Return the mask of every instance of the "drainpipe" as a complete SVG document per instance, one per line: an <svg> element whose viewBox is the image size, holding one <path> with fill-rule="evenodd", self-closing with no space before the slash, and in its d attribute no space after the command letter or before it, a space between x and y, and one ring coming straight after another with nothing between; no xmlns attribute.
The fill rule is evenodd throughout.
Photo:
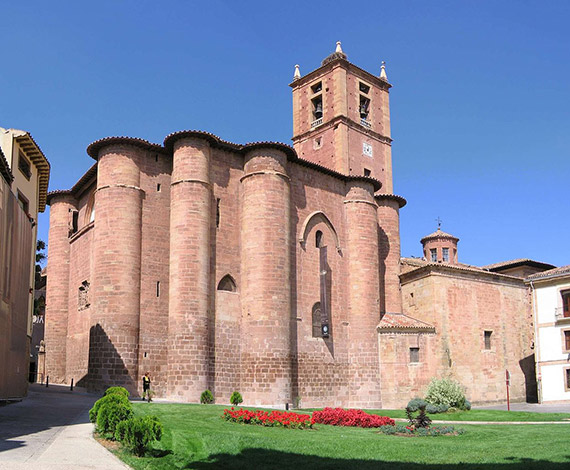
<svg viewBox="0 0 570 470"><path fill-rule="evenodd" d="M530 284L532 296L533 314L533 318L535 334L535 355L536 359L535 364L536 371L537 385L538 403L542 403L542 380L540 370L540 351L539 342L538 321L536 307L536 290L534 287L533 282L531 279Z"/></svg>

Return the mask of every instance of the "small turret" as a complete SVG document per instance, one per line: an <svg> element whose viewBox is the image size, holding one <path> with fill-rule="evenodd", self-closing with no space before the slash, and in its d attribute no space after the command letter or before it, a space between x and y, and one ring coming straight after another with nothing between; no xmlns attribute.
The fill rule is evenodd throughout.
<svg viewBox="0 0 570 470"><path fill-rule="evenodd" d="M457 248L458 238L448 233L441 231L441 227L438 227L437 231L430 234L421 239L424 256L428 262L446 263L455 265L458 264Z"/></svg>

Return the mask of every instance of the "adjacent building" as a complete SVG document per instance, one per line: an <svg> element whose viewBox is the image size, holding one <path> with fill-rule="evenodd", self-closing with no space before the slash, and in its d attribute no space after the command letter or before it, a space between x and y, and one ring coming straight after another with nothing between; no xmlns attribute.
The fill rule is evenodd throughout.
<svg viewBox="0 0 570 470"><path fill-rule="evenodd" d="M536 331L537 371L539 396L540 402L570 402L570 266L565 266L530 275L526 280L531 289L534 302L534 320Z"/></svg>
<svg viewBox="0 0 570 470"><path fill-rule="evenodd" d="M29 375L30 349L33 316L35 259L37 228L37 214L45 210L50 167L46 158L29 133L20 130L0 128L0 230L0 365L0 400L23 397L26 393Z"/></svg>

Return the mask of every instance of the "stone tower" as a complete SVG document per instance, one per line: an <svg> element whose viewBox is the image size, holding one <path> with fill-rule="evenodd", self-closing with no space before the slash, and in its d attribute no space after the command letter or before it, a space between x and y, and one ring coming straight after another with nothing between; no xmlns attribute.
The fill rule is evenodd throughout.
<svg viewBox="0 0 570 470"><path fill-rule="evenodd" d="M387 80L384 65L382 66L380 78L350 63L337 41L336 51L323 60L320 67L301 78L297 67L294 80L290 85L293 90L293 143L298 156L346 175L367 176L377 179L382 183L383 192L392 193L392 177L389 96L390 85Z"/></svg>

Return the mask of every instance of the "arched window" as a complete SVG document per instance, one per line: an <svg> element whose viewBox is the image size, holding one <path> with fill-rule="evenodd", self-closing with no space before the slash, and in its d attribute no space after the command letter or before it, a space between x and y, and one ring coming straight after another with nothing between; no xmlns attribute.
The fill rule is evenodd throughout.
<svg viewBox="0 0 570 470"><path fill-rule="evenodd" d="M221 279L218 285L217 290L224 291L235 292L237 291L237 287L235 282L233 278L228 274Z"/></svg>
<svg viewBox="0 0 570 470"><path fill-rule="evenodd" d="M312 337L322 337L321 330L321 306L320 302L316 302L313 306L312 311Z"/></svg>
<svg viewBox="0 0 570 470"><path fill-rule="evenodd" d="M323 235L322 231L318 230L316 231L315 240L316 246L317 248L321 248L322 246L322 239Z"/></svg>

